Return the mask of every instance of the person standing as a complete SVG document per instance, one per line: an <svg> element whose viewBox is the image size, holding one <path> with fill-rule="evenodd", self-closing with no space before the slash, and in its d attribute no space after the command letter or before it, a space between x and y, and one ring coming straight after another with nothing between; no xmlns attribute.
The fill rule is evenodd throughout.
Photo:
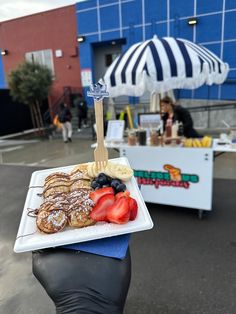
<svg viewBox="0 0 236 314"><path fill-rule="evenodd" d="M72 141L71 136L72 138L72 123L71 125L72 114L67 104L66 103L62 103L60 107L59 121L61 122L62 126L62 134L64 143L67 143Z"/></svg>
<svg viewBox="0 0 236 314"><path fill-rule="evenodd" d="M179 105L174 104L174 103L171 97L167 96L160 100L160 106L162 114L163 125L165 130L168 125L173 123L177 121L182 123L183 127L183 135L187 138L197 138L200 136L199 135L193 126L193 121L191 116L188 110L185 108Z"/></svg>
<svg viewBox="0 0 236 314"><path fill-rule="evenodd" d="M87 127L87 110L88 112L87 103L86 101L83 97L81 93L79 93L74 102L74 104L77 108L78 118L78 132L80 132L82 127Z"/></svg>

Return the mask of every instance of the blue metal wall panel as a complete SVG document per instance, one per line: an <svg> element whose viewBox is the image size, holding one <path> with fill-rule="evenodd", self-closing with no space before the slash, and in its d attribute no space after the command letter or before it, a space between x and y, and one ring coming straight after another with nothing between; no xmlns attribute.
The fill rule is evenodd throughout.
<svg viewBox="0 0 236 314"><path fill-rule="evenodd" d="M118 5L112 5L114 6L102 7L100 11L101 30L101 31L103 30L114 29L119 28L119 9Z"/></svg>
<svg viewBox="0 0 236 314"><path fill-rule="evenodd" d="M224 53L223 57L225 62L229 63L230 67L232 68L236 68L236 41L232 42L228 42L224 43Z"/></svg>
<svg viewBox="0 0 236 314"><path fill-rule="evenodd" d="M219 43L215 44L204 44L203 46L208 49L219 57L220 57L221 49L221 44Z"/></svg>
<svg viewBox="0 0 236 314"><path fill-rule="evenodd" d="M198 43L204 42L217 41L221 40L221 34L222 18L222 14L216 14L212 15L204 16L199 17L199 21L196 30L197 37L196 38Z"/></svg>
<svg viewBox="0 0 236 314"><path fill-rule="evenodd" d="M130 47L131 45L135 43L135 37L134 33L135 31L134 27L130 27L123 30L123 37L126 38L126 43L127 44L123 45L122 50L124 51Z"/></svg>
<svg viewBox="0 0 236 314"><path fill-rule="evenodd" d="M169 0L170 2L170 18L172 19L174 18L176 14L180 17L188 17L193 16L194 12L194 0L177 0L179 1L173 0Z"/></svg>
<svg viewBox="0 0 236 314"><path fill-rule="evenodd" d="M230 70L229 73L228 78L231 79L236 79L236 69L232 70Z"/></svg>
<svg viewBox="0 0 236 314"><path fill-rule="evenodd" d="M104 41L110 40L113 39L111 40L115 39L119 39L120 37L120 32L118 31L114 31L112 32L108 32L110 33L106 32L101 34L101 40Z"/></svg>
<svg viewBox="0 0 236 314"><path fill-rule="evenodd" d="M235 24L236 18L236 11L232 11L234 12L226 12L225 15L225 23L224 34L224 38L225 40L230 39L236 39L236 27L231 27Z"/></svg>
<svg viewBox="0 0 236 314"><path fill-rule="evenodd" d="M97 32L98 28L97 27L97 10L95 9L91 10L90 10L82 12L79 13L78 24L78 26L79 34L83 34Z"/></svg>
<svg viewBox="0 0 236 314"><path fill-rule="evenodd" d="M116 3L116 5L118 1L112 0L114 1L110 0L99 0L99 2L100 6L107 5L113 5L111 4Z"/></svg>
<svg viewBox="0 0 236 314"><path fill-rule="evenodd" d="M92 52L92 48L91 44L97 42L98 42L98 37L97 35L93 35L91 36L87 36L85 42L80 44L79 48L80 52L80 63L81 69L85 68L89 68L93 69L93 61Z"/></svg>
<svg viewBox="0 0 236 314"><path fill-rule="evenodd" d="M194 98L199 99L218 99L219 86L218 85L206 86L208 85L204 85L199 88L194 90Z"/></svg>
<svg viewBox="0 0 236 314"><path fill-rule="evenodd" d="M94 7L98 6L97 5L97 0L89 0L85 1L79 2L76 4L77 10L81 10L88 9Z"/></svg>
<svg viewBox="0 0 236 314"><path fill-rule="evenodd" d="M161 37L167 36L166 35L167 24L166 23L162 23L160 24L150 25L146 26L146 39L150 39L153 38L154 35L158 35L156 36Z"/></svg>
<svg viewBox="0 0 236 314"><path fill-rule="evenodd" d="M231 100L235 100L236 98L236 90L235 85L231 84L224 84L221 89L221 99Z"/></svg>
<svg viewBox="0 0 236 314"><path fill-rule="evenodd" d="M156 29L156 35L159 37L165 37L167 34L167 23L160 23L162 24L157 24Z"/></svg>
<svg viewBox="0 0 236 314"><path fill-rule="evenodd" d="M191 98L192 92L192 90L182 89L183 90L179 90L179 98Z"/></svg>
<svg viewBox="0 0 236 314"><path fill-rule="evenodd" d="M222 11L223 5L223 0L215 0L211 1L201 0L197 0L197 14L202 14L209 13L213 12Z"/></svg>
<svg viewBox="0 0 236 314"><path fill-rule="evenodd" d="M193 39L193 28L188 26L186 18L185 20L180 20L172 22L170 22L170 36L182 38L187 39L192 41Z"/></svg>
<svg viewBox="0 0 236 314"><path fill-rule="evenodd" d="M213 86L209 86L209 99L218 99L219 85L211 85Z"/></svg>
<svg viewBox="0 0 236 314"><path fill-rule="evenodd" d="M158 22L159 21L167 20L167 5L166 0L147 0L149 1L145 1L145 22L148 23L152 23L153 20Z"/></svg>
<svg viewBox="0 0 236 314"><path fill-rule="evenodd" d="M141 0L136 0L136 1L124 3L122 5L122 17L123 27L127 27L131 24L136 24L138 25L142 23L142 11Z"/></svg>
<svg viewBox="0 0 236 314"><path fill-rule="evenodd" d="M0 54L0 89L6 88L6 85L4 73L4 69L3 64L2 57Z"/></svg>
<svg viewBox="0 0 236 314"><path fill-rule="evenodd" d="M226 0L225 3L225 9L227 10L236 9L236 1L234 0Z"/></svg>
<svg viewBox="0 0 236 314"><path fill-rule="evenodd" d="M126 45L123 46L123 51L136 42L142 41L145 34L145 39L152 38L155 33L160 37L167 36L169 30L171 36L185 38L191 40L195 39L197 43L201 43L220 57L222 56L232 69L229 74L229 78L236 78L236 36L236 0L157 0L145 0L145 16L142 16L142 0L98 0L100 1L91 0L77 3L78 34L87 34L86 43L80 46L81 67L92 67L92 49L90 43L95 42L116 39L121 37L126 38ZM208 87L205 86L194 91L184 90L179 91L180 97L192 98L192 94L196 98L202 98L210 96L213 99L217 98L220 94L218 86L212 86L209 93ZM223 85L221 94L222 98L228 93L232 93L232 95L227 95L228 99L234 95L235 85L227 86ZM188 25L187 21L188 17L194 16L195 9L197 14L198 22L195 28ZM231 10L225 13L225 22L222 26L222 17L223 3L225 3L225 10ZM97 15L97 4L100 5L100 25L98 24ZM121 28L120 30L119 10L121 8ZM96 35L94 37L88 36L90 32ZM170 21L167 21L169 15ZM142 24L145 20L145 26Z"/></svg>

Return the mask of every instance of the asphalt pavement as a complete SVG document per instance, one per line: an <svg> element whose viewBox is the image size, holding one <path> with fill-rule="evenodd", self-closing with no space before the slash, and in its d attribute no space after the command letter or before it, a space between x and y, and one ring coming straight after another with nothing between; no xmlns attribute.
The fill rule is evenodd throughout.
<svg viewBox="0 0 236 314"><path fill-rule="evenodd" d="M132 262L132 277L124 314L236 314L236 232L235 223L236 219L235 202L236 181L234 177L214 178L213 210L205 214L202 220L198 219L197 210L147 203L155 227L151 230L132 234L130 242L130 247ZM0 166L0 178L1 182L0 195L0 277L0 314L50 314L55 313L54 305L32 273L32 262L31 253L15 254L13 248L32 172L47 167L52 167L72 164L92 160L92 152L90 148L93 139L77 138L73 140L73 145L62 143L60 139L27 144L18 144L25 148L4 152L3 162ZM116 157L118 153L112 150L109 157ZM230 164L235 165L235 160L230 159ZM224 169L219 173L226 173Z"/></svg>

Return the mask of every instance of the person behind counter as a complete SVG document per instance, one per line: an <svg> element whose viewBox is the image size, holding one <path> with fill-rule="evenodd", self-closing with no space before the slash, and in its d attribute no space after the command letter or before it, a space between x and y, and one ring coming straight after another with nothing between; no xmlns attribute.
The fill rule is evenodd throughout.
<svg viewBox="0 0 236 314"><path fill-rule="evenodd" d="M172 123L176 122L177 121L183 125L183 135L188 138L195 138L199 137L199 135L195 129L193 127L193 121L191 116L188 110L179 105L174 104L174 103L171 97L167 96L163 98L162 98L160 102L161 112L162 110L163 115L162 117L164 129L165 130L167 122L171 121L172 119Z"/></svg>

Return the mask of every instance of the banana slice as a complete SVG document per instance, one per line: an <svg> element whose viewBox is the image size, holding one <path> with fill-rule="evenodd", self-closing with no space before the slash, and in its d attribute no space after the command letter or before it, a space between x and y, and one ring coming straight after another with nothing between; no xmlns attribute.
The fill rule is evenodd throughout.
<svg viewBox="0 0 236 314"><path fill-rule="evenodd" d="M113 178L117 178L123 181L128 181L133 175L133 170L128 166L120 164L109 162L108 163L105 169L100 171L96 167L96 163L94 162L92 162L88 164L88 169L87 167L88 174L90 178L94 178L98 176L100 172L104 172L107 175Z"/></svg>
<svg viewBox="0 0 236 314"><path fill-rule="evenodd" d="M117 178L123 181L128 181L133 175L133 170L128 166L120 164L114 163L108 163L107 168L109 172L113 178Z"/></svg>
<svg viewBox="0 0 236 314"><path fill-rule="evenodd" d="M96 167L96 163L94 161L93 163L92 170L94 177L97 177L100 172L101 172L103 171L99 171Z"/></svg>
<svg viewBox="0 0 236 314"><path fill-rule="evenodd" d="M93 168L94 162L90 162L89 164L88 162L88 169L87 167L89 177L91 178L95 178L94 171L93 173Z"/></svg>
<svg viewBox="0 0 236 314"><path fill-rule="evenodd" d="M111 177L114 178L114 177L110 169L110 167L113 167L111 166L112 164L113 163L109 162L108 163L104 171L104 172L106 175Z"/></svg>

